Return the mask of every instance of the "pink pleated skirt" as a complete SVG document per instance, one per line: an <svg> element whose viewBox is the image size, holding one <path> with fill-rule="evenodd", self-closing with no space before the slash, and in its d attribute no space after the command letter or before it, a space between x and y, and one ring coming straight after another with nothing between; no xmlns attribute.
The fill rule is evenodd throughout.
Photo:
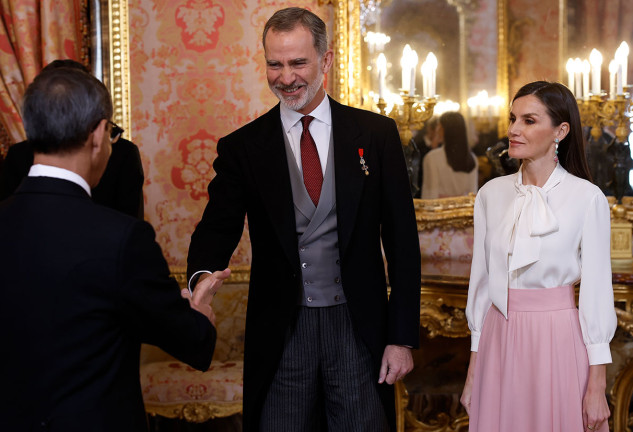
<svg viewBox="0 0 633 432"><path fill-rule="evenodd" d="M583 432L582 401L587 386L589 366L586 348L583 342L572 286L542 289L509 289L508 321L494 305L487 313L479 343L471 401L469 432ZM606 421L599 430L608 432Z"/></svg>

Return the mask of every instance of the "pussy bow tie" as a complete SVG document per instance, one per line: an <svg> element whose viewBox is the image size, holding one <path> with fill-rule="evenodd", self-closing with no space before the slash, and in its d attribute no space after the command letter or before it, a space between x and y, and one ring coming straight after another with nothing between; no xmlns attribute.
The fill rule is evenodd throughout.
<svg viewBox="0 0 633 432"><path fill-rule="evenodd" d="M491 250L490 263L490 297L495 306L507 317L507 305L509 272L522 268L538 261L540 256L542 237L558 230L559 223L548 203L547 193L559 184L565 173L564 169L558 166L542 188L532 185L523 185L521 172L517 177L514 185L516 193L514 203L509 209L503 221L502 235L498 236ZM512 234L514 230L514 242L512 242ZM500 256L494 256L495 250ZM509 250L513 243L513 251ZM510 251L512 255L508 258Z"/></svg>

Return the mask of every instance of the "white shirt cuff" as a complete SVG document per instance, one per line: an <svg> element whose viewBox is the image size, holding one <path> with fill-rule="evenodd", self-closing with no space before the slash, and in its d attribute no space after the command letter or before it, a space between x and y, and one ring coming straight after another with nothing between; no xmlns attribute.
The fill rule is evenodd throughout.
<svg viewBox="0 0 633 432"><path fill-rule="evenodd" d="M196 286L195 285L200 275L200 274L205 273L212 274L212 272L210 271L205 270L201 270L196 272L191 276L191 277L188 282L188 288L191 295L192 296L193 296L193 292L192 285Z"/></svg>
<svg viewBox="0 0 633 432"><path fill-rule="evenodd" d="M480 332L476 332L471 330L471 351L473 352L477 352L478 350L479 341L481 333Z"/></svg>
<svg viewBox="0 0 633 432"><path fill-rule="evenodd" d="M586 345L589 363L591 365L607 364L612 363L612 359L610 351L609 343L600 343L596 344Z"/></svg>

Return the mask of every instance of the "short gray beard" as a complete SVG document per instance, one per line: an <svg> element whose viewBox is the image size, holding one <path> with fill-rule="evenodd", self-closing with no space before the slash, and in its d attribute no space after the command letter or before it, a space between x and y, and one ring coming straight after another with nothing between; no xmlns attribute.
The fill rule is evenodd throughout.
<svg viewBox="0 0 633 432"><path fill-rule="evenodd" d="M270 89L285 107L294 111L299 111L309 104L314 98L323 86L324 75L321 71L313 83L307 85L306 91L300 96L296 97L285 97L282 93L280 88L294 88L295 84L289 86L273 85L269 85Z"/></svg>

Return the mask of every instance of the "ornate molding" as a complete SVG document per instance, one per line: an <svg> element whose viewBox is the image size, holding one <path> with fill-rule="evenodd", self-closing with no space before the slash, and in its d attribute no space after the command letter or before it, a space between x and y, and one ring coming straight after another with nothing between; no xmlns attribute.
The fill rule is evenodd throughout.
<svg viewBox="0 0 633 432"><path fill-rule="evenodd" d="M418 231L431 230L435 228L455 228L462 229L473 225L473 215L475 195L470 193L468 196L445 198L430 200L421 200L415 199L414 202Z"/></svg>
<svg viewBox="0 0 633 432"><path fill-rule="evenodd" d="M633 313L624 310L617 307L615 309L617 317L618 325L621 328L632 336L633 336Z"/></svg>
<svg viewBox="0 0 633 432"><path fill-rule="evenodd" d="M626 432L630 431L629 427L629 408L633 391L633 362L629 362L625 368L619 373L615 380L614 384L609 393L609 401L612 408L612 431L617 432Z"/></svg>
<svg viewBox="0 0 633 432"><path fill-rule="evenodd" d="M419 420L411 410L407 409L409 401L409 396L403 381L398 381L395 383L396 405L396 412L397 432L404 432L405 430L408 432L467 432L469 422L466 414L460 416L454 419L445 413L439 413L436 419L432 420L428 423Z"/></svg>
<svg viewBox="0 0 633 432"><path fill-rule="evenodd" d="M132 131L130 104L130 82L129 59L129 23L128 0L108 0L109 34L109 75L110 90L113 101L114 110L113 121L122 126L126 131L126 137L131 140L133 136Z"/></svg>
<svg viewBox="0 0 633 432"><path fill-rule="evenodd" d="M145 406L146 413L153 416L158 415L168 418L172 418L183 419L191 423L202 423L214 418L231 416L242 412L242 401L236 402L205 402L183 403L171 404L167 405L146 403Z"/></svg>
<svg viewBox="0 0 633 432"><path fill-rule="evenodd" d="M439 336L454 338L466 337L470 335L464 308L444 306L444 299L440 297L433 301L426 302L422 302L420 308L420 325L427 329L429 338L433 338Z"/></svg>

